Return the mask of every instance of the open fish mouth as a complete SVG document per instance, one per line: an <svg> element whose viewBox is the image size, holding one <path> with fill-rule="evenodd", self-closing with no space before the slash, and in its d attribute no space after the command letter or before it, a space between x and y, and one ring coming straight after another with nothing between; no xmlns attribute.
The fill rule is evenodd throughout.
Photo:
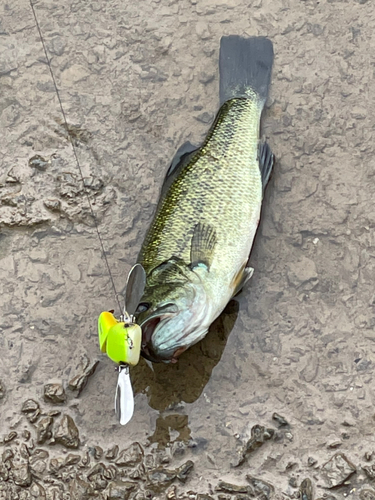
<svg viewBox="0 0 375 500"><path fill-rule="evenodd" d="M155 353L152 347L152 337L155 332L157 327L159 323L167 319L170 315L159 315L150 318L145 321L141 326L142 332L142 339L141 350L142 356L150 361L155 362L160 362L169 360L169 357L163 358Z"/></svg>
<svg viewBox="0 0 375 500"><path fill-rule="evenodd" d="M163 322L167 322L173 315L173 314L162 314L149 318L140 325L142 330L142 336L141 353L144 358L150 361L158 363L161 362L173 363L177 362L177 358L187 349L187 346L175 346L175 348L165 350L161 353L156 353L153 346L152 338L159 324Z"/></svg>

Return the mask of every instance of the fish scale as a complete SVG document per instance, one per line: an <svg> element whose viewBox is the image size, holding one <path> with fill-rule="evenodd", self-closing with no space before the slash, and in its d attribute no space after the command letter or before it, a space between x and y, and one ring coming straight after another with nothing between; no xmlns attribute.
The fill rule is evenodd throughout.
<svg viewBox="0 0 375 500"><path fill-rule="evenodd" d="M262 182L257 158L261 107L257 97L254 93L253 99L234 99L225 103L222 107L202 147L193 157L172 185L158 208L142 248L140 260L147 273L172 256L181 258L188 264L190 260L190 245L194 228L200 220L213 226L218 234L211 270L220 274L228 274L229 280L248 257L252 240L257 226L262 198Z"/></svg>

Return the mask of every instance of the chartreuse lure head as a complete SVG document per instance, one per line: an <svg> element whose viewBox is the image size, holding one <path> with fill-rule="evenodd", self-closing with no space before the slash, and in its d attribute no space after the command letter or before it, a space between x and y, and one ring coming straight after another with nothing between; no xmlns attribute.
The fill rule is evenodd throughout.
<svg viewBox="0 0 375 500"><path fill-rule="evenodd" d="M102 352L106 352L109 358L117 364L134 366L139 362L141 347L141 342L142 334L140 326L134 323L128 323L117 321L113 314L109 312L104 312L100 314L98 322L99 340L100 348Z"/></svg>
<svg viewBox="0 0 375 500"><path fill-rule="evenodd" d="M120 321L115 318L113 311L109 312L102 312L99 317L98 322L99 343L101 351L106 353L111 360L115 362L118 366L119 375L117 384L115 400L115 412L121 424L124 425L130 421L134 411L134 398L130 379L129 366L135 366L139 361L141 349L142 332L140 326L133 322L133 315L144 291L146 280L146 275L144 269L140 264L136 264L131 270L128 277L125 293L125 306L123 315Z"/></svg>

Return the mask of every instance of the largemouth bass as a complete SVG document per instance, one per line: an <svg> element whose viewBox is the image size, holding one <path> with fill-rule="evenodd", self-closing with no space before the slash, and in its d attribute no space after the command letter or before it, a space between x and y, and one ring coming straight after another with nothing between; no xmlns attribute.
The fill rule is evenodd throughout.
<svg viewBox="0 0 375 500"><path fill-rule="evenodd" d="M180 354L205 336L211 323L219 316L231 298L239 292L252 275L253 270L247 264L259 222L263 196L273 165L274 157L267 143L260 141L260 119L268 93L273 61L273 49L271 41L264 37L242 38L236 35L221 38L219 66L220 70L220 108L204 142L200 147L194 147L188 142L179 148L166 175L155 215L146 236L138 258L146 272L146 289L136 312L136 318L142 329L142 355L152 361L175 362Z"/></svg>

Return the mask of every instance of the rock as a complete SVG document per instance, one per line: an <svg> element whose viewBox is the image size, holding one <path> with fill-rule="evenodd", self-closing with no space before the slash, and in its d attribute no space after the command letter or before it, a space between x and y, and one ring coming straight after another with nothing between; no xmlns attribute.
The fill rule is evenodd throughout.
<svg viewBox="0 0 375 500"><path fill-rule="evenodd" d="M0 400L4 399L6 392L5 387L1 380L0 381Z"/></svg>
<svg viewBox="0 0 375 500"><path fill-rule="evenodd" d="M269 440L273 437L275 433L274 429L268 429L264 427L259 425L254 425L251 430L251 436L249 440L238 450L236 459L233 460L232 466L236 467L242 464L245 459L247 454L252 452L262 446L265 442Z"/></svg>
<svg viewBox="0 0 375 500"><path fill-rule="evenodd" d="M25 441L28 441L30 439L31 435L31 433L27 430L26 429L22 432L22 436Z"/></svg>
<svg viewBox="0 0 375 500"><path fill-rule="evenodd" d="M218 485L216 486L215 491L222 491L226 493L232 493L230 494L239 493L250 494L252 493L252 489L251 487L246 485L242 486L236 485L223 481L219 481Z"/></svg>
<svg viewBox="0 0 375 500"><path fill-rule="evenodd" d="M142 448L139 443L133 443L130 447L126 449L121 451L116 461L115 460L116 465L122 467L129 466L133 466L142 461L144 453Z"/></svg>
<svg viewBox="0 0 375 500"><path fill-rule="evenodd" d="M137 486L137 483L126 481L128 482L117 481L119 482L111 482L109 486L108 500L126 500L130 497L131 492L135 490Z"/></svg>
<svg viewBox="0 0 375 500"><path fill-rule="evenodd" d="M166 499L169 500L173 500L177 499L177 489L175 485L171 485L166 492Z"/></svg>
<svg viewBox="0 0 375 500"><path fill-rule="evenodd" d="M99 446L95 445L97 446L90 447L89 451L92 456L97 460L100 460L103 454L103 449Z"/></svg>
<svg viewBox="0 0 375 500"><path fill-rule="evenodd" d="M312 260L304 256L302 256L299 261L290 262L287 276L290 284L296 287L298 287L309 282L313 284L317 284L317 277L318 277L315 264Z"/></svg>
<svg viewBox="0 0 375 500"><path fill-rule="evenodd" d="M30 423L35 423L39 417L40 413L40 409L39 405L36 401L32 399L27 399L23 404L21 410L26 416Z"/></svg>
<svg viewBox="0 0 375 500"><path fill-rule="evenodd" d="M106 459L110 461L110 460L114 460L117 457L119 449L118 445L114 445L113 447L108 450L105 456Z"/></svg>
<svg viewBox="0 0 375 500"><path fill-rule="evenodd" d="M11 471L13 480L16 485L26 487L26 486L30 486L32 479L28 463L25 463L12 467Z"/></svg>
<svg viewBox="0 0 375 500"><path fill-rule="evenodd" d="M177 475L177 479L183 483L187 482L188 477L194 466L194 463L190 460L188 460L176 470Z"/></svg>
<svg viewBox="0 0 375 500"><path fill-rule="evenodd" d="M39 155L36 155L29 159L29 166L36 169L37 170L41 171L45 171L47 168L51 163L51 159L47 160L43 158L43 157Z"/></svg>
<svg viewBox="0 0 375 500"><path fill-rule="evenodd" d="M52 436L52 430L53 418L49 416L48 416L41 419L36 426L37 436L37 443L39 444L43 444L46 440L51 438Z"/></svg>
<svg viewBox="0 0 375 500"><path fill-rule="evenodd" d="M74 391L78 391L78 395L80 394L86 385L90 376L94 373L99 361L94 361L96 362L90 363L89 357L84 356L81 363L81 367L80 372L74 377L70 381L68 386L70 390Z"/></svg>
<svg viewBox="0 0 375 500"><path fill-rule="evenodd" d="M207 124L211 123L213 119L213 115L207 112L203 112L195 117L197 121Z"/></svg>
<svg viewBox="0 0 375 500"><path fill-rule="evenodd" d="M66 46L66 43L63 38L59 36L55 36L55 37L51 39L49 47L50 52L55 55L60 56L62 55Z"/></svg>
<svg viewBox="0 0 375 500"><path fill-rule="evenodd" d="M66 400L66 396L64 388L62 384L58 383L49 383L44 386L44 400L51 403L56 404L63 404Z"/></svg>
<svg viewBox="0 0 375 500"><path fill-rule="evenodd" d="M63 457L58 457L60 458L54 458L50 460L49 467L52 474L55 474L63 468L64 466L65 461Z"/></svg>
<svg viewBox="0 0 375 500"><path fill-rule="evenodd" d="M93 494L93 488L90 484L83 480L77 477L70 483L70 490L71 500L92 500Z"/></svg>
<svg viewBox="0 0 375 500"><path fill-rule="evenodd" d="M36 448L32 453L32 457L35 458L42 459L46 459L49 457L49 453L45 450L41 448Z"/></svg>
<svg viewBox="0 0 375 500"><path fill-rule="evenodd" d="M30 456L28 447L27 447L25 443L22 443L19 448L19 450L18 450L21 457L28 461Z"/></svg>
<svg viewBox="0 0 375 500"><path fill-rule="evenodd" d="M342 484L354 473L356 472L356 468L347 458L343 453L337 453L327 462L322 466L320 472L320 476L323 482L325 487L329 488L333 488Z"/></svg>
<svg viewBox="0 0 375 500"><path fill-rule="evenodd" d="M3 482L8 481L9 477L9 471L5 464L1 464L0 462L0 492L1 490L1 482Z"/></svg>
<svg viewBox="0 0 375 500"><path fill-rule="evenodd" d="M35 450L32 456L30 457L29 462L30 470L33 476L39 477L41 478L46 470L47 466L48 453L44 450Z"/></svg>
<svg viewBox="0 0 375 500"><path fill-rule="evenodd" d="M93 191L99 191L103 188L104 184L104 183L101 179L94 176L89 176L91 177L85 177L83 180L83 186Z"/></svg>
<svg viewBox="0 0 375 500"><path fill-rule="evenodd" d="M342 444L342 442L340 441L334 441L330 443L327 446L327 448L331 449L335 449L340 447Z"/></svg>
<svg viewBox="0 0 375 500"><path fill-rule="evenodd" d="M60 200L52 198L50 198L43 201L44 206L48 209L48 210L57 212L60 211L61 207L61 203Z"/></svg>
<svg viewBox="0 0 375 500"><path fill-rule="evenodd" d="M159 467L148 473L148 480L146 486L155 492L158 493L165 490L172 482L177 476L177 472L174 470L170 470Z"/></svg>
<svg viewBox="0 0 375 500"><path fill-rule="evenodd" d="M3 463L7 462L7 461L12 459L14 457L14 453L12 449L11 448L7 448L3 451L2 458Z"/></svg>
<svg viewBox="0 0 375 500"><path fill-rule="evenodd" d="M143 464L141 462L129 475L129 477L134 480L141 479L143 480L146 475L146 470Z"/></svg>
<svg viewBox="0 0 375 500"><path fill-rule="evenodd" d="M214 500L213 497L210 496L205 494L198 494L196 498L196 500Z"/></svg>
<svg viewBox="0 0 375 500"><path fill-rule="evenodd" d="M178 441L176 441L172 443L171 448L171 452L172 456L177 457L181 457L185 454L186 450L186 445L184 442Z"/></svg>
<svg viewBox="0 0 375 500"><path fill-rule="evenodd" d="M108 482L105 477L106 471L106 466L102 463L96 463L92 468L87 475L87 479L91 482L94 483L94 489L96 490L100 490L105 489L108 483Z"/></svg>
<svg viewBox="0 0 375 500"><path fill-rule="evenodd" d="M4 443L8 443L12 441L18 436L17 432L13 431L11 431L8 435L4 437Z"/></svg>
<svg viewBox="0 0 375 500"><path fill-rule="evenodd" d="M211 35L208 24L207 23L202 21L198 21L196 25L196 32L199 38L203 40L209 39L211 36Z"/></svg>
<svg viewBox="0 0 375 500"><path fill-rule="evenodd" d="M73 419L68 415L64 415L61 420L59 426L55 432L54 436L55 442L61 444L67 448L78 448L79 444L79 433Z"/></svg>
<svg viewBox="0 0 375 500"><path fill-rule="evenodd" d="M90 457L88 452L86 450L86 452L82 458L82 466L85 467L89 466L90 464Z"/></svg>
<svg viewBox="0 0 375 500"><path fill-rule="evenodd" d="M308 457L308 462L307 460L308 466L310 466L311 467L317 464L317 460L316 459L312 457Z"/></svg>
<svg viewBox="0 0 375 500"><path fill-rule="evenodd" d="M57 417L57 416L61 415L61 411L57 410L51 410L47 412L47 416L53 417Z"/></svg>
<svg viewBox="0 0 375 500"><path fill-rule="evenodd" d="M375 490L369 489L363 489L360 493L360 500L375 500Z"/></svg>
<svg viewBox="0 0 375 500"><path fill-rule="evenodd" d="M311 480L307 478L301 483L300 488L299 495L300 500L313 500L313 488Z"/></svg>
<svg viewBox="0 0 375 500"><path fill-rule="evenodd" d="M35 498L38 500L45 500L46 498L46 494L45 490L41 484L34 482L30 488L29 492L30 492L31 497Z"/></svg>
<svg viewBox="0 0 375 500"><path fill-rule="evenodd" d="M104 472L104 477L109 480L113 480L116 479L117 474L118 470L114 465L109 465L106 469L105 474Z"/></svg>
<svg viewBox="0 0 375 500"><path fill-rule="evenodd" d="M79 462L81 458L80 455L69 453L66 458L64 464L66 466L74 465L78 463Z"/></svg>
<svg viewBox="0 0 375 500"><path fill-rule="evenodd" d="M363 466L362 469L365 473L367 477L371 480L374 480L375 478L375 466Z"/></svg>
<svg viewBox="0 0 375 500"><path fill-rule="evenodd" d="M213 81L215 77L215 74L213 73L208 73L204 71L203 71L199 73L198 78L199 82L205 84L205 85Z"/></svg>
<svg viewBox="0 0 375 500"><path fill-rule="evenodd" d="M258 478L256 478L250 475L247 475L246 478L247 480L250 484L253 490L253 494L255 494L255 495L263 500L267 500L271 498L274 492L274 490L273 486L269 483L265 481Z"/></svg>
<svg viewBox="0 0 375 500"><path fill-rule="evenodd" d="M277 422L279 427L289 426L289 424L286 419L282 416L275 412L274 414L273 412L272 419L275 420Z"/></svg>

